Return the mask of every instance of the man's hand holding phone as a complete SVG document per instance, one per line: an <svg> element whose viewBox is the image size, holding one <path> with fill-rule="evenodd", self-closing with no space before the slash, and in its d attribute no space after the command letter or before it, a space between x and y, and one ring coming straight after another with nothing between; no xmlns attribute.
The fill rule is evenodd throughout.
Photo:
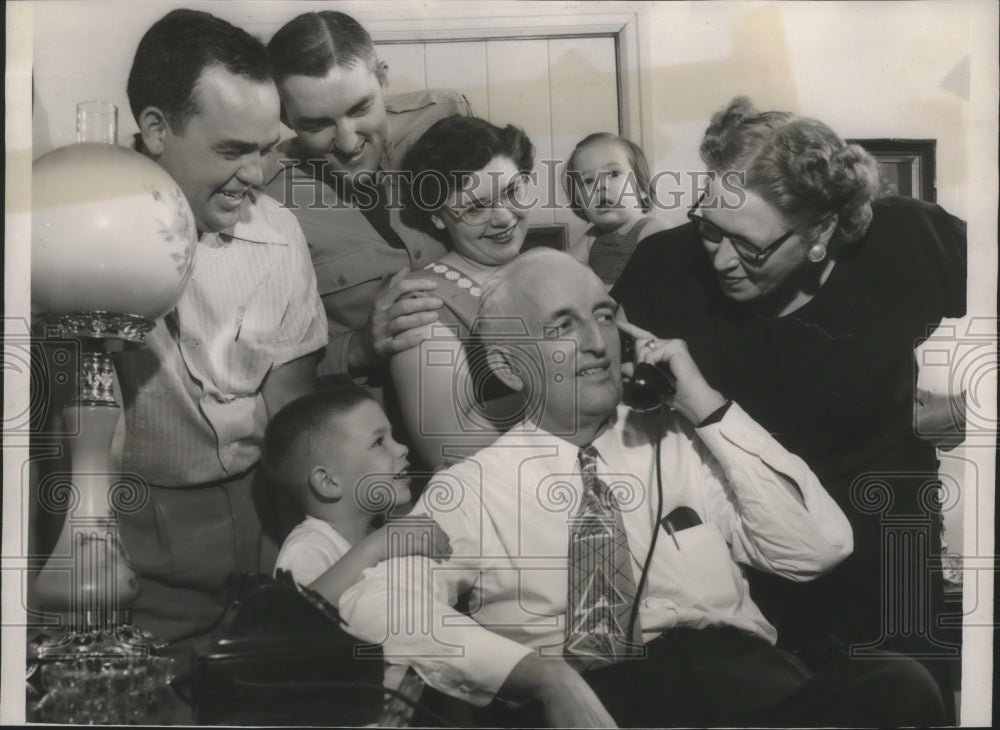
<svg viewBox="0 0 1000 730"><path fill-rule="evenodd" d="M619 321L617 326L627 336L633 337L635 341L634 362L655 365L660 369L668 368L674 377L676 392L665 399L665 403L679 412L693 424L697 425L726 403L726 399L707 383L691 356L684 341L679 339L660 339L648 332L627 322Z"/></svg>

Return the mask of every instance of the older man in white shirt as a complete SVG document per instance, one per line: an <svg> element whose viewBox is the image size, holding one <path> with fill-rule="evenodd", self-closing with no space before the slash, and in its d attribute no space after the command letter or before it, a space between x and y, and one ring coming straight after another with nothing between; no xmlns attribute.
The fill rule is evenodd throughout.
<svg viewBox="0 0 1000 730"><path fill-rule="evenodd" d="M387 660L411 665L435 689L477 705L510 703L542 713L521 718L555 726L793 724L905 724L938 720L941 702L931 679L917 663L899 657L872 659L817 675L774 646L777 633L751 600L741 564L806 581L832 568L852 551L852 531L845 517L806 465L706 382L681 341L663 341L624 323L620 327L636 337L637 361L669 367L677 381L670 411L640 413L620 405L622 387L617 308L594 273L561 252L531 250L508 265L485 288L481 313L491 368L507 385L525 395L525 419L491 446L435 476L415 509L433 516L451 537L452 557L438 565L419 558L392 559L372 569L341 597L340 608L352 634L383 645ZM586 586L591 592L604 574L615 575L591 603L580 595L573 564L580 549L578 524L592 493L612 493L604 550L616 567L591 554ZM458 595L469 592L468 616L452 609ZM485 722L516 722L493 714Z"/></svg>

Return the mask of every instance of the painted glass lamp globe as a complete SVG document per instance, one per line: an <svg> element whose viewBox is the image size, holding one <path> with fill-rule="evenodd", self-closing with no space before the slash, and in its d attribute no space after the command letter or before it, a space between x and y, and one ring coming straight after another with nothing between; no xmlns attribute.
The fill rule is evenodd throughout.
<svg viewBox="0 0 1000 730"><path fill-rule="evenodd" d="M41 643L38 654L86 656L145 652L153 638L126 625L128 610L141 588L118 536L116 511L138 508L145 501L144 483L121 478L111 456L112 437L121 412L114 398L114 372L110 350L140 346L146 334L178 301L191 274L197 235L193 216L182 190L166 171L146 156L108 141L87 141L86 124L77 124L84 141L48 152L32 165L31 299L33 319L47 334L80 341L79 394L63 411L72 459L72 477L39 485L41 506L67 514L56 545L34 584L34 600L41 609L67 616L60 634Z"/></svg>
<svg viewBox="0 0 1000 730"><path fill-rule="evenodd" d="M69 316L80 326L79 333L141 341L141 333L175 306L189 277L196 238L194 219L182 190L160 166L143 155L121 146L88 142L56 149L35 160L32 171L32 220L31 287L33 312Z"/></svg>

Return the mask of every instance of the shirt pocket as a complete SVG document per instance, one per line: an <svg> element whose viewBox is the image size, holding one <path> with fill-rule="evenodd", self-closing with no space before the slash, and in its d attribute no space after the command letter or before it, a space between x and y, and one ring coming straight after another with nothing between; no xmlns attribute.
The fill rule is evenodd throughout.
<svg viewBox="0 0 1000 730"><path fill-rule="evenodd" d="M236 395L250 395L256 392L271 367L275 357L275 349L285 304L280 298L264 295L263 287L238 313L234 336L229 346L226 360L229 364L230 392Z"/></svg>
<svg viewBox="0 0 1000 730"><path fill-rule="evenodd" d="M254 395L270 370L275 357L274 352L276 333L272 331L256 330L243 326L236 337L228 345L224 361L225 365L218 378L221 392L233 396L247 396Z"/></svg>
<svg viewBox="0 0 1000 730"><path fill-rule="evenodd" d="M399 259L389 258L376 252L367 243L341 254L315 259L314 264L317 280L317 288L325 309L331 333L360 329L366 324L383 279L406 265L405 250Z"/></svg>
<svg viewBox="0 0 1000 730"><path fill-rule="evenodd" d="M376 254L366 245L336 255L323 257L314 261L318 290L321 297L339 294L359 285L381 280L385 273L380 265Z"/></svg>
<svg viewBox="0 0 1000 730"><path fill-rule="evenodd" d="M663 576L665 586L670 598L680 605L696 604L706 608L725 610L737 604L741 595L741 574L720 531L713 523L703 523L674 533L672 538L664 529L658 539L654 564L658 565L657 572Z"/></svg>

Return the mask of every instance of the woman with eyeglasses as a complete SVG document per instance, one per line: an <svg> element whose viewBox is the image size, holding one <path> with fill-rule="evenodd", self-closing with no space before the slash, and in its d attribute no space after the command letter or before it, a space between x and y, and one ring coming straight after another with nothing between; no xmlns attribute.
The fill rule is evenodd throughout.
<svg viewBox="0 0 1000 730"><path fill-rule="evenodd" d="M472 333L482 285L496 268L517 256L525 240L529 214L528 183L533 164L534 147L523 131L514 126L499 127L479 118L453 117L436 122L416 141L403 159L401 185L404 223L439 239L448 250L444 256L410 276L435 280L434 295L444 301L437 322L413 333L419 345L391 357L390 369L409 443L427 468L436 468L446 461L445 446L477 449L489 444L504 428L520 420L518 400L491 374Z"/></svg>
<svg viewBox="0 0 1000 730"><path fill-rule="evenodd" d="M850 519L855 533L855 553L830 574L804 585L750 575L753 597L778 629L779 643L817 661L857 644L942 657L948 653L936 621L943 599L941 573L927 562L941 553L941 514L931 490L938 477L936 445L921 439L917 415L915 346L945 317L960 317L966 309L966 225L936 205L898 197L875 198L879 182L877 162L860 146L847 144L823 122L783 112L759 112L747 98L738 98L714 116L699 149L711 175L706 190L689 212L689 224L652 237L639 247L611 293L625 308L629 320L661 337L683 338L711 384L737 401L787 448L807 461ZM907 514L927 528L907 547L893 542L892 521ZM927 662L940 681L948 676L945 662Z"/></svg>

